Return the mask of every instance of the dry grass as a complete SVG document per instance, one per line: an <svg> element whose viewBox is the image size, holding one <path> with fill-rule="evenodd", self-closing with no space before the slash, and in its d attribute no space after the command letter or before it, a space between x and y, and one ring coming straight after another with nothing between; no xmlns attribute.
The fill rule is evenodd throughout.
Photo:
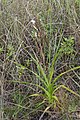
<svg viewBox="0 0 80 120"><path fill-rule="evenodd" d="M0 114L0 120L34 120L35 115L36 116L35 120L50 119L56 119L60 118L62 112L63 114L61 120L63 119L64 120L69 119L73 120L74 119L70 116L70 112L76 111L79 106L79 99L64 90L61 89L58 93L56 93L59 98L59 99L63 105L62 110L58 108L58 105L54 110L52 107L47 110L46 107L47 107L47 101L44 105L44 100L41 104L41 100L43 100L43 97L38 96L34 97L29 97L29 95L36 93L40 94L42 93L44 94L41 89L37 86L33 85L36 84L43 86L42 82L33 74L30 72L32 71L36 73L41 77L42 77L40 72L38 68L33 61L28 53L29 52L33 57L38 59L44 70L46 75L47 75L51 66L51 63L54 56L56 52L61 46L65 38L69 39L71 35L73 38L74 36L74 41L73 46L70 50L74 49L74 51L69 54L69 50L66 54L60 54L59 58L58 58L54 67L55 73L53 77L53 79L58 75L63 72L71 68L72 67L80 66L80 57L79 59L80 53L80 25L79 27L80 21L80 3L76 0L40 0L3 0L1 1L0 2L0 102L1 111ZM67 74L63 77L55 84L63 84L80 94L80 81L79 83L80 78L79 76L80 68L79 70L73 71ZM32 23L32 20L35 21L35 24ZM46 110L46 114L44 114L44 113L45 108ZM65 101L64 96L66 96L66 100ZM73 104L71 104L72 99L73 100ZM25 69L25 67L27 68L29 69ZM27 70L30 69L31 71Z"/></svg>

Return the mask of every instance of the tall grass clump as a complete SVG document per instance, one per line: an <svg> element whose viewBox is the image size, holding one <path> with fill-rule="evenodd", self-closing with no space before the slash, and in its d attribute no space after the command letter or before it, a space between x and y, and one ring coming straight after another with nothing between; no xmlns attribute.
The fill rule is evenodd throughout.
<svg viewBox="0 0 80 120"><path fill-rule="evenodd" d="M34 120L51 119L57 119L61 117L61 119L74 119L73 113L76 114L79 112L78 107L79 107L80 93L80 84L79 80L80 62L79 55L80 57L80 26L79 28L80 20L80 4L79 0L31 0L2 0L0 3L0 92L0 108L1 106L0 115L0 119L2 120L6 119L7 120L15 119L13 120L31 120L36 119ZM79 115L75 116L78 117Z"/></svg>

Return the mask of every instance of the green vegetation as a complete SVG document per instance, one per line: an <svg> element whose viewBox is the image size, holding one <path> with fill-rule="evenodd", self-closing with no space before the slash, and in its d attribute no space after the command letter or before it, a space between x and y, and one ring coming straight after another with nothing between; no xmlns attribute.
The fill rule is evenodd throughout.
<svg viewBox="0 0 80 120"><path fill-rule="evenodd" d="M46 120L44 119L52 120L56 119L63 120L72 120L76 119L80 117L79 113L80 101L80 25L79 27L80 21L80 0L26 0L2 0L0 4L0 90L0 96L1 96L0 100L1 112L0 116L1 120Z"/></svg>

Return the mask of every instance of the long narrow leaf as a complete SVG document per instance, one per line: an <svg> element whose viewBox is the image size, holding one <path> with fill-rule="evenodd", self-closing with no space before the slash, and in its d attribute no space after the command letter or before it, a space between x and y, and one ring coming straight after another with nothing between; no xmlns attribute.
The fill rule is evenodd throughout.
<svg viewBox="0 0 80 120"><path fill-rule="evenodd" d="M69 88L64 85L59 85L53 92L53 94L58 90L61 88L63 88L70 92L71 93L79 97L80 97L80 95L75 92Z"/></svg>
<svg viewBox="0 0 80 120"><path fill-rule="evenodd" d="M36 59L27 51L30 56L35 63L39 69L41 73L44 78L45 81L48 85L48 80L44 71L38 60L39 59Z"/></svg>
<svg viewBox="0 0 80 120"><path fill-rule="evenodd" d="M14 62L17 66L22 67L20 68L24 70L25 69L26 69L30 72L34 74L36 77L40 79L42 83L44 83L45 86L47 86L46 82L44 81L45 80L41 78L40 75L39 75L33 71L26 67L18 63Z"/></svg>
<svg viewBox="0 0 80 120"><path fill-rule="evenodd" d="M55 52L54 58L53 58L51 67L49 71L50 71L48 78L49 78L49 83L51 83L52 78L55 71L54 70L55 63L59 55L60 51L56 53Z"/></svg>
<svg viewBox="0 0 80 120"><path fill-rule="evenodd" d="M42 83L44 83L44 84L47 88L47 83L44 81L45 80L41 78L40 75L39 75L33 71L27 68L26 69L32 73L38 78L39 78Z"/></svg>
<svg viewBox="0 0 80 120"><path fill-rule="evenodd" d="M53 84L62 76L65 74L74 70L80 69L80 66L79 66L72 68L60 74L54 79Z"/></svg>

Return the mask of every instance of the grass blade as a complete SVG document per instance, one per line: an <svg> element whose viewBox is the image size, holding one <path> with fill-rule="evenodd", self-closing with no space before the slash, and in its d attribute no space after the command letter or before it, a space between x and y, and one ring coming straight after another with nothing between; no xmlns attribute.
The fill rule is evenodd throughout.
<svg viewBox="0 0 80 120"><path fill-rule="evenodd" d="M60 74L54 79L53 84L62 76L65 74L74 70L80 69L80 66L79 66L72 68Z"/></svg>

